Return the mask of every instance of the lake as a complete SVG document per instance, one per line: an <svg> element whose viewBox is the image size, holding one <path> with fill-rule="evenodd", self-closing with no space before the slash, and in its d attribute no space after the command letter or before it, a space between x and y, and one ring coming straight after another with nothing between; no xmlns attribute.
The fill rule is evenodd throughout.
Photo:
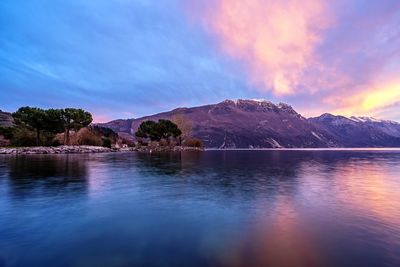
<svg viewBox="0 0 400 267"><path fill-rule="evenodd" d="M292 151L266 150L262 151L213 151L172 154L111 153L107 154L0 156L0 266L103 266L107 267L118 266L232 266L236 267L265 266L330 266L335 267L400 266L400 150L343 151L303 150Z"/></svg>

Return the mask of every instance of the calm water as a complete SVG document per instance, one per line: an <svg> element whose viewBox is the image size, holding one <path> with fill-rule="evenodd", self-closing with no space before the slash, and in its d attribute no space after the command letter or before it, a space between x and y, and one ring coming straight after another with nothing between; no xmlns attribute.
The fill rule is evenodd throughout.
<svg viewBox="0 0 400 267"><path fill-rule="evenodd" d="M190 153L167 155L127 154L112 154L0 157L0 266L182 266L279 266L330 266L334 267L381 266L400 266L400 151L209 151L202 153Z"/></svg>

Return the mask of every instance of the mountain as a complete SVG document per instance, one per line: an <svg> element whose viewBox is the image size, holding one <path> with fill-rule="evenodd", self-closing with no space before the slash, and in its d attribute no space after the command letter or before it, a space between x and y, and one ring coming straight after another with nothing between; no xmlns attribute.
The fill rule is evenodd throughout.
<svg viewBox="0 0 400 267"><path fill-rule="evenodd" d="M183 117L192 124L192 135L203 140L204 145L209 148L257 148L290 147L335 147L339 145L329 133L315 126L295 111L291 106L281 103L276 105L267 101L245 100L226 100L221 103L190 108L180 108L167 112L132 120L119 120L110 122L102 125L108 127L121 134L134 134L141 122L146 120L173 119L178 116Z"/></svg>
<svg viewBox="0 0 400 267"><path fill-rule="evenodd" d="M315 126L330 133L343 147L400 147L400 124L394 121L380 120L368 117L352 117L348 118L343 116L337 116L327 113L326 113L318 117L307 119Z"/></svg>
<svg viewBox="0 0 400 267"><path fill-rule="evenodd" d="M279 148L284 147L288 148L305 147L313 148L318 147L400 147L400 124L392 121L387 121L366 117L350 117L338 116L326 113L318 117L306 119L298 113L289 105L283 103L275 104L268 101L248 100L226 100L220 103L190 108L179 108L171 111L135 119L112 121L101 125L110 128L127 138L134 139L134 134L142 121L149 120L168 119L173 120L177 117L183 117L192 124L192 135L203 140L204 145L209 148Z"/></svg>
<svg viewBox="0 0 400 267"><path fill-rule="evenodd" d="M12 118L11 113L3 112L0 109L0 127L9 127L13 126L14 122L13 117Z"/></svg>
<svg viewBox="0 0 400 267"><path fill-rule="evenodd" d="M132 124L134 121L134 119L119 119L106 123L102 123L98 125L112 129L115 132L122 138L132 141L136 140L135 139L134 135L135 131L132 130Z"/></svg>

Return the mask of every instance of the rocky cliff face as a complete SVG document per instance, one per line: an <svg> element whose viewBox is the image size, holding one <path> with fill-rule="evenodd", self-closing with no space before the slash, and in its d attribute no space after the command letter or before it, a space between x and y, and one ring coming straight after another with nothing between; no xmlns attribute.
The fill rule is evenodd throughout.
<svg viewBox="0 0 400 267"><path fill-rule="evenodd" d="M0 127L11 127L14 123L13 116L12 118L11 113L3 112L0 109Z"/></svg>
<svg viewBox="0 0 400 267"><path fill-rule="evenodd" d="M13 118L10 113L4 112L3 113L0 109L0 147L9 145L10 143L10 141L5 137L3 131L2 132L1 128L6 128L11 127L14 125L14 121Z"/></svg>

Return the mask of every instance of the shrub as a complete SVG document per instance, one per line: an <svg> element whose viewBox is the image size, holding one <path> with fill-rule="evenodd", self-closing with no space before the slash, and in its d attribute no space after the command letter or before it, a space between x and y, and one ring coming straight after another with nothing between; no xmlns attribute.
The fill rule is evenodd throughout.
<svg viewBox="0 0 400 267"><path fill-rule="evenodd" d="M163 147L169 146L169 144L167 140L166 139L162 139L159 141L159 145L161 146L165 146Z"/></svg>
<svg viewBox="0 0 400 267"><path fill-rule="evenodd" d="M11 144L9 140L4 137L4 136L0 134L0 147L10 146L9 145Z"/></svg>
<svg viewBox="0 0 400 267"><path fill-rule="evenodd" d="M184 141L184 146L192 147L196 147L199 148L203 147L203 144L201 140L197 138L189 138Z"/></svg>
<svg viewBox="0 0 400 267"><path fill-rule="evenodd" d="M44 146L58 146L62 144L57 140L57 139L55 134L48 132L43 132L41 136L40 143Z"/></svg>
<svg viewBox="0 0 400 267"><path fill-rule="evenodd" d="M6 139L11 139L13 136L15 129L16 128L8 127L0 127L0 135L1 135Z"/></svg>
<svg viewBox="0 0 400 267"><path fill-rule="evenodd" d="M11 145L14 146L35 146L37 142L36 135L33 131L31 131L24 127L19 127L14 129L13 134L11 141Z"/></svg>
<svg viewBox="0 0 400 267"><path fill-rule="evenodd" d="M104 147L111 148L111 140L108 138L103 138L102 141L102 146Z"/></svg>
<svg viewBox="0 0 400 267"><path fill-rule="evenodd" d="M138 145L141 146L148 146L149 144L150 143L146 140L142 138L138 138Z"/></svg>
<svg viewBox="0 0 400 267"><path fill-rule="evenodd" d="M52 138L51 142L48 144L51 146L61 146L62 144L63 143L59 141L58 138L54 137L55 138Z"/></svg>
<svg viewBox="0 0 400 267"><path fill-rule="evenodd" d="M125 139L122 139L122 145L127 145L129 147L135 147L135 145L134 141Z"/></svg>
<svg viewBox="0 0 400 267"><path fill-rule="evenodd" d="M77 144L80 145L99 146L100 146L104 143L103 142L100 136L97 135L89 129L87 128L83 128L77 132L76 135L76 139L74 138L72 139L75 139Z"/></svg>

